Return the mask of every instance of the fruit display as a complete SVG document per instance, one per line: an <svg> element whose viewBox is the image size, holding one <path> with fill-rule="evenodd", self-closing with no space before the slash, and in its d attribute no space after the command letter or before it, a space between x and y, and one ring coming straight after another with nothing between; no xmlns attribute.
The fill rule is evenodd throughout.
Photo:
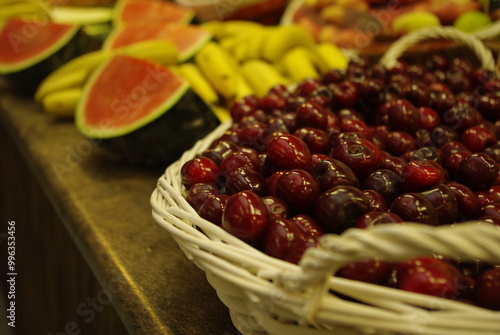
<svg viewBox="0 0 500 335"><path fill-rule="evenodd" d="M394 40L403 35L419 29L440 26L452 26L463 31L474 33L495 23L498 19L498 11L487 7L482 1L468 0L455 0L451 1L443 0L435 1L428 0L390 1L379 1L357 0L353 1L335 0L297 0L292 2L284 18L284 22L294 22L306 27L317 40L323 42L327 41L345 48L363 50L375 44L385 44Z"/></svg>
<svg viewBox="0 0 500 335"><path fill-rule="evenodd" d="M292 87L277 84L263 96L249 95L234 103L230 109L232 121L223 135L214 139L208 148L185 162L179 170L187 201L200 216L268 255L296 264L306 249L316 247L319 237L325 234L341 234L350 229L367 229L375 225L415 223L430 226L459 226L465 222L475 221L478 226L489 225L500 227L500 160L499 151L500 121L500 80L494 72L474 67L468 59L432 54L421 64L401 60L389 69L361 58L350 61L345 71L331 70L316 79L304 79ZM498 298L500 265L435 256L420 257L397 263L370 260L348 264L337 272L337 276L404 290L461 301L499 311Z"/></svg>

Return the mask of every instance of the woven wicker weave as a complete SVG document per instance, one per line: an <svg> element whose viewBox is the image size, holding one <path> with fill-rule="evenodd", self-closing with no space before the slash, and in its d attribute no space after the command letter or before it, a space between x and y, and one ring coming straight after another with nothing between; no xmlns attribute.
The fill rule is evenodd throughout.
<svg viewBox="0 0 500 335"><path fill-rule="evenodd" d="M398 225L379 225L367 230L351 229L340 235L326 235L321 237L321 247L307 250L298 266L268 256L200 217L185 200L186 190L181 184L180 169L185 162L204 150L230 126L225 122L166 169L151 197L154 220L169 232L189 259L205 271L207 279L229 310L234 324L243 334L302 335L359 335L364 334L389 335L410 334L433 335L500 335L500 312L491 311L452 300L428 296L336 277L332 275L339 267L352 261L376 257L392 261L401 261L417 256L436 254L467 259L477 259L500 264L500 230L493 225L471 222L453 226L434 227L413 223ZM476 52L484 67L493 68L495 63L489 51L479 46ZM388 66L404 47L396 44L382 61ZM443 36L468 42L470 37L447 31L437 31ZM428 38L437 32L422 32ZM339 297L348 296L362 303ZM423 36L412 36L417 42Z"/></svg>

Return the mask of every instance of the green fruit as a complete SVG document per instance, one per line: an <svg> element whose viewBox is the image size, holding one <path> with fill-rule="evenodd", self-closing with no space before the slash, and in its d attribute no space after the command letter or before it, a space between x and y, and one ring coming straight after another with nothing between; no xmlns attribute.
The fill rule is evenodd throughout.
<svg viewBox="0 0 500 335"><path fill-rule="evenodd" d="M454 27L465 32L473 32L479 29L489 25L493 22L492 21L489 15L483 12L479 11L469 11L459 16L454 23Z"/></svg>
<svg viewBox="0 0 500 335"><path fill-rule="evenodd" d="M165 66L146 60L117 54L97 69L84 87L82 96L76 109L75 122L78 130L110 155L129 163L144 165L158 164L162 165L169 164L178 159L182 153L193 146L196 141L204 137L218 125L219 121L210 108L190 87L187 81Z"/></svg>
<svg viewBox="0 0 500 335"><path fill-rule="evenodd" d="M395 18L392 24L393 32L397 34L404 34L420 29L430 27L440 26L441 24L439 18L435 15L431 13L427 12L410 12L399 15Z"/></svg>

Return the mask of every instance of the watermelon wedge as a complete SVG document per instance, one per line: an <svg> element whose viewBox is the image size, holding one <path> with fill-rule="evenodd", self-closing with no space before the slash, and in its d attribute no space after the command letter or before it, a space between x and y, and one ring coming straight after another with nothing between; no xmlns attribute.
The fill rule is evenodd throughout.
<svg viewBox="0 0 500 335"><path fill-rule="evenodd" d="M0 76L4 76L14 82L21 84L26 90L28 86L35 88L42 79L65 62L81 53L84 35L78 25L29 20L16 17L12 17L3 24L0 31Z"/></svg>
<svg viewBox="0 0 500 335"><path fill-rule="evenodd" d="M194 25L188 25L176 23L167 23L153 22L151 23L131 23L123 24L115 28L105 41L103 47L104 48L114 49L147 40L164 40L172 43L177 48L180 62L184 61L190 58L207 42L212 38L212 35L206 30Z"/></svg>
<svg viewBox="0 0 500 335"><path fill-rule="evenodd" d="M115 16L114 20L115 24L119 24L129 22L152 22L156 21L163 22L174 22L187 24L192 21L195 15L194 11L188 8L181 6L169 1L155 0L119 0L115 6Z"/></svg>
<svg viewBox="0 0 500 335"><path fill-rule="evenodd" d="M88 138L94 141L111 155L131 163L148 165L156 163L168 164L179 158L181 154L218 125L219 121L208 106L192 91L187 81L163 65L146 60L120 55L116 55L96 70L85 86L82 97L76 111L75 120L77 129Z"/></svg>

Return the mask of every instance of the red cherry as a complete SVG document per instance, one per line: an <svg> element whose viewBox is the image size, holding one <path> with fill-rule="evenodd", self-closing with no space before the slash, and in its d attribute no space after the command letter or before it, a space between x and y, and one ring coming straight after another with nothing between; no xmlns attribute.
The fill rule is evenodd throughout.
<svg viewBox="0 0 500 335"><path fill-rule="evenodd" d="M462 133L461 137L461 141L471 152L475 152L484 151L485 148L494 145L497 141L495 134L490 130L484 127L478 126L474 126L467 129Z"/></svg>
<svg viewBox="0 0 500 335"><path fill-rule="evenodd" d="M217 180L219 172L219 168L215 162L207 157L201 156L192 159L184 163L180 170L181 175L181 179L184 186L189 189L192 186L197 183L201 183L217 185Z"/></svg>
<svg viewBox="0 0 500 335"><path fill-rule="evenodd" d="M496 267L482 273L477 279L475 289L474 302L478 305L482 307L487 308L494 310L500 311L500 268Z"/></svg>
<svg viewBox="0 0 500 335"><path fill-rule="evenodd" d="M294 169L302 169L306 170L310 164L311 155L308 147L306 143L298 137L291 135L282 135L275 138L270 142L268 150L268 156L273 165L278 169L283 169L287 170Z"/></svg>
<svg viewBox="0 0 500 335"><path fill-rule="evenodd" d="M293 169L286 172L277 180L275 194L286 202L290 210L294 213L307 213L311 212L317 199L321 192L320 185L309 172L299 169Z"/></svg>
<svg viewBox="0 0 500 335"><path fill-rule="evenodd" d="M380 285L385 285L388 281L394 267L394 264L385 261L375 260L366 260L360 261L353 262L339 269L336 275L340 277L358 281Z"/></svg>
<svg viewBox="0 0 500 335"><path fill-rule="evenodd" d="M431 130L438 126L441 122L441 119L438 113L434 110L429 107L421 107L418 109L420 116L420 123L422 128L425 129Z"/></svg>
<svg viewBox="0 0 500 335"><path fill-rule="evenodd" d="M421 161L411 161L407 163L402 172L403 188L404 192L415 192L423 190L428 188L437 184L441 181L442 176L440 172L435 165L430 163L432 161L425 160Z"/></svg>
<svg viewBox="0 0 500 335"><path fill-rule="evenodd" d="M257 194L251 191L243 191L233 195L229 198L222 216L222 227L231 234L250 244L258 242L263 236L270 222L270 216L266 206Z"/></svg>

